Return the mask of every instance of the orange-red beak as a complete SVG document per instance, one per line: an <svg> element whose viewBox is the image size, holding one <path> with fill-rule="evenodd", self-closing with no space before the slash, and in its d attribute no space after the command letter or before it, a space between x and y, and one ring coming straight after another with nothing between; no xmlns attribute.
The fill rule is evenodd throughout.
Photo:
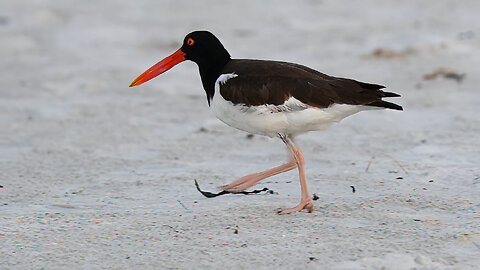
<svg viewBox="0 0 480 270"><path fill-rule="evenodd" d="M174 66L186 60L184 52L179 49L174 53L156 64L147 70L142 74L135 79L130 85L130 87L136 86L148 81L170 69Z"/></svg>

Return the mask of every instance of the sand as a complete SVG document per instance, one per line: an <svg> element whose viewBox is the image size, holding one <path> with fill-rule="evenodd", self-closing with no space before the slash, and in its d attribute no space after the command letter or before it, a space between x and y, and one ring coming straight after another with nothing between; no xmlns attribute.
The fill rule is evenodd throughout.
<svg viewBox="0 0 480 270"><path fill-rule="evenodd" d="M427 269L477 269L480 262L480 97L479 90L480 36L479 1L235 1L115 1L3 1L0 11L0 182L0 269ZM141 87L127 88L137 75L178 48L186 32L205 28L217 34L234 58L273 59L301 63L331 75L387 85L389 90L403 95L394 101L404 106L405 111L368 111L349 117L328 131L307 133L296 140L305 152L310 191L318 195L314 213L276 214L277 208L294 206L301 199L297 171L293 171L267 179L254 188L270 187L275 194L247 195L227 195L208 200L195 190L194 179L211 192L243 175L276 166L288 159L282 141L247 134L224 125L210 112L195 64L186 62Z"/></svg>

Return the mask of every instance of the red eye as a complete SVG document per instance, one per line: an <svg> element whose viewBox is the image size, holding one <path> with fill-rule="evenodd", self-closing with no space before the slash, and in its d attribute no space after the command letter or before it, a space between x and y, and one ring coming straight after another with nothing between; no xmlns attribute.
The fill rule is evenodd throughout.
<svg viewBox="0 0 480 270"><path fill-rule="evenodd" d="M194 40L192 38L188 38L186 43L188 44L186 45L192 46L194 44Z"/></svg>

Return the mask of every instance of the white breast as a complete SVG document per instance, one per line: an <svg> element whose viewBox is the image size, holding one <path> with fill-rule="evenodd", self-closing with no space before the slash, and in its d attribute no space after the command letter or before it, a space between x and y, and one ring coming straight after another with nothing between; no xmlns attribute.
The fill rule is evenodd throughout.
<svg viewBox="0 0 480 270"><path fill-rule="evenodd" d="M215 92L211 103L211 107L217 118L228 125L247 132L272 137L282 134L293 136L310 131L326 129L333 123L337 122L348 116L363 110L369 109L372 107L358 105L334 104L327 108L322 109L310 106L292 97L285 101L285 103L280 105L271 105L247 106L244 104L235 104L224 99L220 93L220 85L226 83L230 79L239 76L233 73L231 74L222 74L217 80L215 84Z"/></svg>

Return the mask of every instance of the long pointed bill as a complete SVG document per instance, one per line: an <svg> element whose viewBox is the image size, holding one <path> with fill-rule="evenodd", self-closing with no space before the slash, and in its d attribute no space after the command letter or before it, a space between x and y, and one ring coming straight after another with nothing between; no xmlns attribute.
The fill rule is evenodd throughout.
<svg viewBox="0 0 480 270"><path fill-rule="evenodd" d="M145 82L150 80L172 68L174 66L186 60L184 52L179 49L174 53L156 64L147 70L142 74L135 79L130 85L130 87L137 86Z"/></svg>

